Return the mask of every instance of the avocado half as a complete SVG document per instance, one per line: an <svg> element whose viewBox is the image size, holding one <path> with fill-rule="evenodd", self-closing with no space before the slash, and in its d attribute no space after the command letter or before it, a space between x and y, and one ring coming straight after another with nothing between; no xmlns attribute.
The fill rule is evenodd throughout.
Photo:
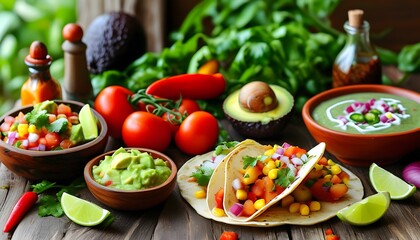
<svg viewBox="0 0 420 240"><path fill-rule="evenodd" d="M229 121L237 132L243 136L249 138L272 138L281 131L290 119L294 105L294 98L286 89L276 85L270 85L276 96L278 101L278 106L269 111L260 113L255 113L244 110L240 105L239 98L240 89L230 94L225 100L223 104L223 109L225 116Z"/></svg>

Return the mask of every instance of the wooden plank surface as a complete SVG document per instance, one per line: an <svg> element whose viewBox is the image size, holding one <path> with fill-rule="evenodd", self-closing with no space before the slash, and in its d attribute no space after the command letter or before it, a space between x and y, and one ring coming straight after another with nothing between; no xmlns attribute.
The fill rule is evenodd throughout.
<svg viewBox="0 0 420 240"><path fill-rule="evenodd" d="M25 217L14 232L10 234L2 233L0 239L88 239L92 240L119 239L216 239L226 230L238 232L241 240L252 239L323 239L325 229L332 228L343 239L419 239L420 219L420 191L408 199L400 201L392 201L390 208L383 218L371 225L364 227L356 227L343 223L336 217L324 222L311 226L300 226L286 225L270 228L241 227L221 223L206 219L198 215L180 195L177 186L175 191L165 203L149 210L128 212L109 209L116 218L114 223L106 229L85 227L81 227L68 220L65 216L60 218L48 217L40 218L37 214L37 208L32 209ZM4 226L5 218L21 194L28 189L29 182L11 173L5 167L1 165L0 178L0 186L8 186L8 189L2 188L0 192L1 215L0 226ZM275 142L281 143L285 139L291 143L309 147L315 143L303 126L300 118L296 117ZM368 179L368 169L345 166L361 179L365 188L365 197L374 193ZM189 157L182 154L175 149L171 149L166 153L176 160L179 168ZM399 176L406 161L400 163L386 168ZM107 208L96 201L87 189L83 189L79 196ZM408 160L419 159L418 152L404 158ZM225 127L229 125L224 122Z"/></svg>

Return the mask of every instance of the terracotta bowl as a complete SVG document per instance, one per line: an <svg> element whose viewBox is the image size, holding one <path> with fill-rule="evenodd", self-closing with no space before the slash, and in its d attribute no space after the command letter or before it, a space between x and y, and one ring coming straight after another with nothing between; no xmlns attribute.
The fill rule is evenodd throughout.
<svg viewBox="0 0 420 240"><path fill-rule="evenodd" d="M160 185L155 187L139 190L123 190L105 186L98 183L93 179L92 168L96 165L108 155L112 155L115 151L115 150L99 155L87 163L84 170L84 177L88 188L94 197L103 204L115 209L122 210L141 210L153 207L165 201L172 193L175 187L177 171L177 167L174 161L164 154L155 150L143 148L126 148L126 150L132 149L136 149L142 152L149 152L153 158L159 158L165 161L170 166L172 173L166 181Z"/></svg>
<svg viewBox="0 0 420 240"><path fill-rule="evenodd" d="M21 149L10 145L0 139L0 161L10 170L16 174L30 180L37 181L42 180L59 181L67 181L83 174L83 169L87 162L95 156L104 152L108 138L108 129L105 120L97 112L93 110L95 115L98 120L99 130L99 136L95 139L82 145L77 146L68 149L52 151L38 151ZM0 119L0 124L2 124L6 116L17 116L19 112L27 113L33 109L33 106L26 106L14 109L4 114ZM63 103L69 105L73 111L78 112L84 106L84 102L64 101L55 101L58 103Z"/></svg>
<svg viewBox="0 0 420 240"><path fill-rule="evenodd" d="M383 85L355 85L338 88L335 88L321 93L309 99L303 107L302 114L305 125L311 134L317 142L325 142L327 151L334 155L340 161L350 165L367 167L374 162L381 165L386 165L397 162L404 156L417 149L420 149L420 130L419 128L397 133L371 134L353 134L341 132L329 129L320 125L313 119L312 114L315 107L322 102L332 98L348 94L362 92L370 92L387 93L400 96L414 101L420 103L420 94L416 92L400 88Z"/></svg>

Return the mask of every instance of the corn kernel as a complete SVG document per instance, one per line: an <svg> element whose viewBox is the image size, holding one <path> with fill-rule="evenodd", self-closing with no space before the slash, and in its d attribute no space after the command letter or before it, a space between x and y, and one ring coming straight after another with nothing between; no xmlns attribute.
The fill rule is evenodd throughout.
<svg viewBox="0 0 420 240"><path fill-rule="evenodd" d="M272 169L268 172L268 176L269 178L274 180L275 179L278 177L278 173L279 169L275 168L273 169Z"/></svg>
<svg viewBox="0 0 420 240"><path fill-rule="evenodd" d="M225 215L225 213L223 209L222 208L218 208L216 207L212 209L212 213L214 216L221 217Z"/></svg>
<svg viewBox="0 0 420 240"><path fill-rule="evenodd" d="M391 112L387 112L386 114L385 112L385 116L389 119L392 119L393 117Z"/></svg>
<svg viewBox="0 0 420 240"><path fill-rule="evenodd" d="M316 171L321 170L323 169L323 166L317 163L314 165L315 170L318 170Z"/></svg>
<svg viewBox="0 0 420 240"><path fill-rule="evenodd" d="M202 199L206 197L206 192L203 190L199 190L195 192L195 197L198 199Z"/></svg>
<svg viewBox="0 0 420 240"><path fill-rule="evenodd" d="M319 211L321 208L321 203L318 201L311 201L309 205L310 212L311 211Z"/></svg>
<svg viewBox="0 0 420 240"><path fill-rule="evenodd" d="M300 203L299 202L295 202L291 204L290 204L289 208L289 212L292 213L297 213L299 211L300 207Z"/></svg>
<svg viewBox="0 0 420 240"><path fill-rule="evenodd" d="M336 164L333 160L329 159L327 163L328 163L329 166L332 166Z"/></svg>
<svg viewBox="0 0 420 240"><path fill-rule="evenodd" d="M281 201L281 206L284 207L289 207L294 201L294 197L292 195L288 195L284 197Z"/></svg>
<svg viewBox="0 0 420 240"><path fill-rule="evenodd" d="M273 169L276 168L275 162L273 160L269 160L271 161L268 161L266 165L264 166L263 171L264 175L268 175L268 172Z"/></svg>
<svg viewBox="0 0 420 240"><path fill-rule="evenodd" d="M328 174L324 176L324 179L330 180L332 177L332 175L330 174Z"/></svg>
<svg viewBox="0 0 420 240"><path fill-rule="evenodd" d="M349 183L349 178L342 178L343 183L347 185L348 187Z"/></svg>
<svg viewBox="0 0 420 240"><path fill-rule="evenodd" d="M306 204L301 204L299 208L299 211L302 216L306 216L309 215L310 211L309 206Z"/></svg>
<svg viewBox="0 0 420 240"><path fill-rule="evenodd" d="M236 192L236 197L237 199L242 201L247 199L247 193L246 191L242 189L238 189Z"/></svg>
<svg viewBox="0 0 420 240"><path fill-rule="evenodd" d="M12 124L10 127L9 131L16 131L17 129L17 125L16 124Z"/></svg>
<svg viewBox="0 0 420 240"><path fill-rule="evenodd" d="M260 209L266 205L265 200L266 199L259 199L255 201L254 204L255 209L259 210Z"/></svg>
<svg viewBox="0 0 420 240"><path fill-rule="evenodd" d="M36 126L32 124L30 126L29 124L28 131L30 133L35 133L36 131Z"/></svg>
<svg viewBox="0 0 420 240"><path fill-rule="evenodd" d="M270 149L266 151L265 151L264 155L271 157L275 152L275 150L274 149Z"/></svg>
<svg viewBox="0 0 420 240"><path fill-rule="evenodd" d="M331 170L330 168L332 174L336 175L340 173L341 173L342 170L341 169L339 165L335 165L331 166Z"/></svg>
<svg viewBox="0 0 420 240"><path fill-rule="evenodd" d="M25 137L26 134L27 136L28 132L28 124L19 124L18 127L18 131L19 137Z"/></svg>
<svg viewBox="0 0 420 240"><path fill-rule="evenodd" d="M276 168L280 168L282 164L282 161L278 160L275 160L275 164Z"/></svg>

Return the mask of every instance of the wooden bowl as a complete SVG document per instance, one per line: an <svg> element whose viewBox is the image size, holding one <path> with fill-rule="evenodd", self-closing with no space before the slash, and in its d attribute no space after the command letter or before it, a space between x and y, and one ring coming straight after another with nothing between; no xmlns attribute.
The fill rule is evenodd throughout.
<svg viewBox="0 0 420 240"><path fill-rule="evenodd" d="M104 159L108 155L112 155L115 151L115 150L99 155L87 163L84 169L84 177L88 188L94 197L103 204L112 208L120 210L141 210L153 207L165 201L172 193L176 184L177 166L168 156L160 152L151 149L141 148L126 148L126 150L132 149L136 149L142 152L149 152L153 158L159 158L168 163L172 171L170 175L166 181L160 185L155 187L139 190L123 190L102 185L98 183L94 180L92 172L93 166L98 165L100 161Z"/></svg>
<svg viewBox="0 0 420 240"><path fill-rule="evenodd" d="M395 133L373 134L356 134L346 133L329 129L320 125L313 119L312 114L314 108L322 102L335 97L342 96L347 94L363 92L371 92L386 93L400 96L414 101L420 103L420 94L416 92L396 87L381 85L353 85L344 87L336 88L323 92L313 97L306 102L302 111L303 120L308 130L317 142L325 142L327 151L334 155L340 161L353 166L369 166L374 162L381 165L386 165L397 162L404 156L420 148L420 128L416 128L401 132ZM420 114L418 111L413 114Z"/></svg>
<svg viewBox="0 0 420 240"><path fill-rule="evenodd" d="M67 181L83 174L83 169L87 162L95 156L104 152L108 138L108 130L106 122L101 115L92 109L98 121L99 131L99 136L95 139L84 144L67 149L52 151L38 151L21 149L10 145L0 139L0 161L10 170L16 174L32 181L46 180L53 181ZM3 115L0 119L0 124L2 124L6 116L17 116L19 112L27 113L33 109L33 106L24 106L12 110ZM58 101L57 99L56 103L63 103L69 105L73 111L78 112L86 104L74 101Z"/></svg>

